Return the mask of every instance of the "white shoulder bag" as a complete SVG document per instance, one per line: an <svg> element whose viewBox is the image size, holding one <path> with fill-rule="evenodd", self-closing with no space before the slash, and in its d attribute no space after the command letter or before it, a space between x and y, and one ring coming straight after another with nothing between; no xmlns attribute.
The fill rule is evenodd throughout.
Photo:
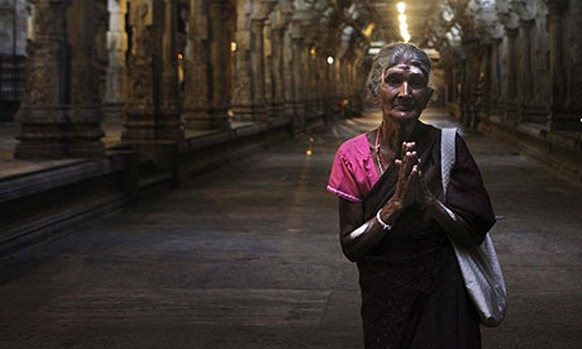
<svg viewBox="0 0 582 349"><path fill-rule="evenodd" d="M507 303L507 297L505 285L501 269L489 232L480 247L470 248L462 247L451 240L466 288L473 303L480 317L481 324L488 327L498 326L504 320ZM452 128L442 129L441 140L441 166L442 184L445 198L451 170L455 163L455 145L456 129Z"/></svg>

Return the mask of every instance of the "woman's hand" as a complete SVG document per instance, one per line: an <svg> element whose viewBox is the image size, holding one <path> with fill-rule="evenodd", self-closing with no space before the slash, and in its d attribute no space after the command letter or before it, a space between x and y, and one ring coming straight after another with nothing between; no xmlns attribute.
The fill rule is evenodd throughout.
<svg viewBox="0 0 582 349"><path fill-rule="evenodd" d="M415 142L404 142L402 145L402 159L395 160L395 164L399 167L398 177L395 191L391 199L386 203L385 207L388 208L387 206L392 208L403 209L407 207L415 201L418 183L418 157L417 152L414 150Z"/></svg>
<svg viewBox="0 0 582 349"><path fill-rule="evenodd" d="M428 188L425 181L422 176L422 174L419 170L415 178L416 181L415 186L414 201L421 205L421 206L426 208L426 206L431 204L435 199L434 195Z"/></svg>

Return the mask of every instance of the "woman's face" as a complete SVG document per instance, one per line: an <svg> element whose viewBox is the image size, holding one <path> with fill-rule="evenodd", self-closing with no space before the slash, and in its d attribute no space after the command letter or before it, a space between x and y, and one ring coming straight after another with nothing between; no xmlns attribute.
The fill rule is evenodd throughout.
<svg viewBox="0 0 582 349"><path fill-rule="evenodd" d="M432 89L428 88L428 81L421 69L413 65L406 63L400 63L389 68L384 72L382 81L380 87L381 108L383 113L383 118L398 122L409 122L416 121L425 107L432 93Z"/></svg>

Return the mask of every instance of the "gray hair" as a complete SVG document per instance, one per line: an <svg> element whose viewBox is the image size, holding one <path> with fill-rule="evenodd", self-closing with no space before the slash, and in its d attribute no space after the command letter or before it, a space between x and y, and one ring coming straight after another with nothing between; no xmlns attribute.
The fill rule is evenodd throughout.
<svg viewBox="0 0 582 349"><path fill-rule="evenodd" d="M386 70L395 65L402 63L406 63L418 67L422 72L427 81L429 80L431 68L431 63L427 54L415 45L410 43L403 43L401 42L389 44L381 48L377 55L374 57L369 75L365 87L365 93L367 98L378 105L379 90L382 82L382 77Z"/></svg>

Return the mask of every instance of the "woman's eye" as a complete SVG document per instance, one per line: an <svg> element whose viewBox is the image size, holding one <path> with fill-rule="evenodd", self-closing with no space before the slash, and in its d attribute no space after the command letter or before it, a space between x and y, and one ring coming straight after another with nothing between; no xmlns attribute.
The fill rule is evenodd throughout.
<svg viewBox="0 0 582 349"><path fill-rule="evenodd" d="M426 83L424 79L422 78L413 78L411 79L410 79L409 83L412 88L420 88L425 87Z"/></svg>
<svg viewBox="0 0 582 349"><path fill-rule="evenodd" d="M390 85L399 85L401 83L401 79L397 77L393 76L388 76L387 78L386 76L385 82Z"/></svg>

